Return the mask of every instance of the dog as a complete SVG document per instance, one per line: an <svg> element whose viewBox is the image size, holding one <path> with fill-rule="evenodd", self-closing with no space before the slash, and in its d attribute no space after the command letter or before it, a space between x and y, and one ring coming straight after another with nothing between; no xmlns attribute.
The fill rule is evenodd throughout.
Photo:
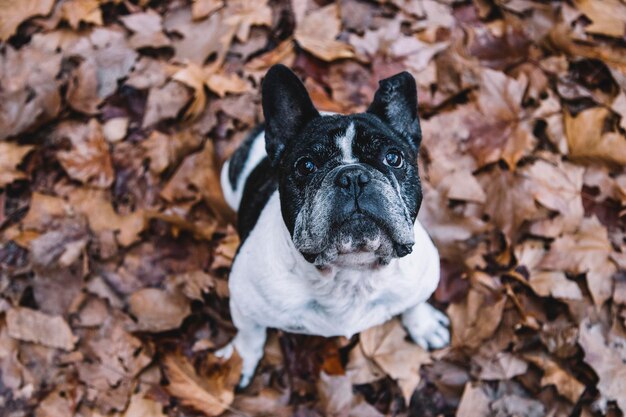
<svg viewBox="0 0 626 417"><path fill-rule="evenodd" d="M241 240L229 277L231 315L238 332L232 342L217 353L228 358L235 348L243 360L240 387L248 385L263 354L267 328L328 337L353 335L398 315L413 341L425 348L440 348L449 343L448 318L426 302L436 288L439 280L439 254L429 236L416 218L422 199L417 160L421 137L415 80L407 71L381 81L371 104L365 113L343 115L318 112L300 79L286 66L274 65L267 73L262 84L262 102L265 124L249 135L222 168L221 181L226 201L238 214L238 230Z"/></svg>

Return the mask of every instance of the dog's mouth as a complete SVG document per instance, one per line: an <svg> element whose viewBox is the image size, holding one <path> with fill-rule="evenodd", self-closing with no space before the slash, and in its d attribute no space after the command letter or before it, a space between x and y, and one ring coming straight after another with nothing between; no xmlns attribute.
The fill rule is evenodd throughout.
<svg viewBox="0 0 626 417"><path fill-rule="evenodd" d="M343 218L335 222L329 228L325 246L319 253L302 253L306 260L312 263L319 268L325 268L331 265L360 268L386 265L394 258L399 258L407 255L412 252L413 242L396 242L393 238L392 226L388 225L383 219L360 210L356 210Z"/></svg>

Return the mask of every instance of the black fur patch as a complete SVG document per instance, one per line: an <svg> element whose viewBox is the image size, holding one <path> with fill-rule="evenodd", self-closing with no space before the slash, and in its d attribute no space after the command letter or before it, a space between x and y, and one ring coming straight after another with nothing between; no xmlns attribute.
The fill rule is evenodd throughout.
<svg viewBox="0 0 626 417"><path fill-rule="evenodd" d="M275 169L271 167L269 159L266 156L254 169L250 174L245 184L243 195L238 214L238 231L240 238L242 244L251 232L268 200L277 188L278 183Z"/></svg>
<svg viewBox="0 0 626 417"><path fill-rule="evenodd" d="M253 129L230 158L228 177L230 183L233 190L236 190L238 180L244 168L254 141L254 140L265 128L264 124L260 124Z"/></svg>

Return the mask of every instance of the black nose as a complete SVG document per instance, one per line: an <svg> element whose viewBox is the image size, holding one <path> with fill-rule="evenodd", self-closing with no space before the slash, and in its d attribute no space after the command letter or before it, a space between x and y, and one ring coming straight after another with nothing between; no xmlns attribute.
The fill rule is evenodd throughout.
<svg viewBox="0 0 626 417"><path fill-rule="evenodd" d="M370 182L371 178L370 174L362 167L358 165L350 165L341 168L337 173L335 178L335 182L337 186L345 190L350 191L355 193L361 190Z"/></svg>

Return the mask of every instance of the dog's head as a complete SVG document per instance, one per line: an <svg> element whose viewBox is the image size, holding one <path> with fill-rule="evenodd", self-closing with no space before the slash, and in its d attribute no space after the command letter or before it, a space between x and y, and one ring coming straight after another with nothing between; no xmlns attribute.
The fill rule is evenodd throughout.
<svg viewBox="0 0 626 417"><path fill-rule="evenodd" d="M349 115L321 115L315 108L304 86L294 73L285 66L277 65L270 69L264 80L262 88L263 109L266 122L266 150L271 163L278 171L280 197L282 214L295 246L307 260L322 268L335 264L353 267L370 267L388 263L392 258L404 256L411 252L414 241L413 225L422 199L422 195L417 166L417 154L421 139L421 134L417 110L417 97L415 79L406 71L382 81L367 112Z"/></svg>

